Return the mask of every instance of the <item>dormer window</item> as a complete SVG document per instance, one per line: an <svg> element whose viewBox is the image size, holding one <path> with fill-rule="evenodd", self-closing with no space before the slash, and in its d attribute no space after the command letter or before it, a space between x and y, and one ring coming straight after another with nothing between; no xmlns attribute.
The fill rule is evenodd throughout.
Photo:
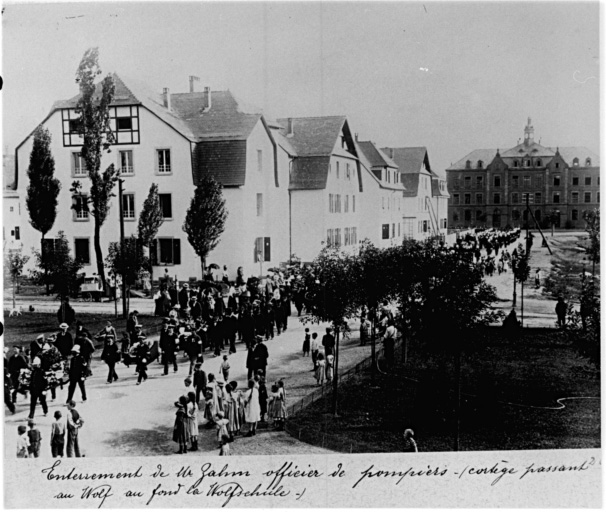
<svg viewBox="0 0 606 512"><path fill-rule="evenodd" d="M530 159L526 159L525 162L525 166L527 167L531 167L531 161Z"/></svg>
<svg viewBox="0 0 606 512"><path fill-rule="evenodd" d="M541 167L542 163L540 159L537 159L536 161L536 165L537 167Z"/></svg>
<svg viewBox="0 0 606 512"><path fill-rule="evenodd" d="M470 169L471 167L471 162L472 161L468 160L467 159L465 167L466 169Z"/></svg>
<svg viewBox="0 0 606 512"><path fill-rule="evenodd" d="M483 164L482 160L479 160L477 163L477 167L478 169L482 169L483 168Z"/></svg>
<svg viewBox="0 0 606 512"><path fill-rule="evenodd" d="M592 166L591 165L591 159L589 158L587 158L585 162L585 166L588 167Z"/></svg>
<svg viewBox="0 0 606 512"><path fill-rule="evenodd" d="M573 161L573 165L574 167L578 167L579 163L579 159L578 158L574 158Z"/></svg>
<svg viewBox="0 0 606 512"><path fill-rule="evenodd" d="M519 164L518 160L514 160L514 167L516 167L516 169L519 165Z"/></svg>

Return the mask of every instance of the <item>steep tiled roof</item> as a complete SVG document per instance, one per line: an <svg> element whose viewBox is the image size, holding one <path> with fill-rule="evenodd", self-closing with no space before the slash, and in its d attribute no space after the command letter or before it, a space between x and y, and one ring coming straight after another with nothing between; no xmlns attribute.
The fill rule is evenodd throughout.
<svg viewBox="0 0 606 512"><path fill-rule="evenodd" d="M386 155L389 155L398 167L401 173L420 173L424 161L426 161L426 165L429 171L429 163L427 157L427 151L426 147L411 147L407 148L381 148Z"/></svg>
<svg viewBox="0 0 606 512"><path fill-rule="evenodd" d="M497 153L497 149L476 149L464 157L447 168L447 170L462 170L466 169L466 162L469 160L471 164L471 168L473 169L477 168L477 162L481 160L483 163L484 170L487 166L487 165L491 163Z"/></svg>
<svg viewBox="0 0 606 512"><path fill-rule="evenodd" d="M250 114L243 112L238 103L230 91L211 91L211 109L203 113L203 108L205 104L205 93L200 92L171 94L171 106L176 115L187 124L198 140L206 139L223 140L233 139L238 140L245 140L262 116L258 114Z"/></svg>
<svg viewBox="0 0 606 512"><path fill-rule="evenodd" d="M139 99L131 91L117 74L113 73L112 76L114 80L115 90L114 100L112 105L131 105L140 103ZM75 108L79 99L82 95L77 93L77 95L67 100L59 100L54 103L51 111L60 108ZM96 84L95 97L100 97L102 89L101 82Z"/></svg>
<svg viewBox="0 0 606 512"><path fill-rule="evenodd" d="M242 186L245 184L246 166L246 140L223 140L221 141L211 141L197 144L193 153L194 181L194 185L198 185L203 175L210 175L217 181L226 187L233 186Z"/></svg>
<svg viewBox="0 0 606 512"><path fill-rule="evenodd" d="M307 156L329 156L332 152L346 120L346 116L325 116L323 117L314 117L292 118L293 126L293 135L288 137L287 133L288 119L278 119L277 121L284 127L280 132L290 140L293 147L300 157Z"/></svg>
<svg viewBox="0 0 606 512"><path fill-rule="evenodd" d="M281 147L291 156L297 156L297 153L291 143L291 139L284 136L281 131L270 124L271 130L275 140L277 144Z"/></svg>
<svg viewBox="0 0 606 512"><path fill-rule="evenodd" d="M561 156L568 165L571 166L574 158L578 158L579 162L579 166L584 167L587 158L591 158L591 166L596 167L600 165L599 160L599 156L587 148L585 147L559 147L559 152ZM550 148L555 152L556 149Z"/></svg>
<svg viewBox="0 0 606 512"><path fill-rule="evenodd" d="M357 141L357 145L364 154L372 167L380 166L381 167L386 167L397 168L396 163L384 152L379 149L373 141Z"/></svg>
<svg viewBox="0 0 606 512"><path fill-rule="evenodd" d="M16 173L15 164L15 157L11 155L3 155L3 190L15 190L15 171Z"/></svg>
<svg viewBox="0 0 606 512"><path fill-rule="evenodd" d="M324 189L326 187L328 172L330 161L330 155L326 156L318 156L299 158L295 158L290 178L290 183L289 188L292 190Z"/></svg>

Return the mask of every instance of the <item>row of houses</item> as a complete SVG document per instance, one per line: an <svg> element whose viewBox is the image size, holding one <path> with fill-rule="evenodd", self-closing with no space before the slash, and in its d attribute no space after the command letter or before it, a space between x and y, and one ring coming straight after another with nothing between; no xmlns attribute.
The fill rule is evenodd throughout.
<svg viewBox="0 0 606 512"><path fill-rule="evenodd" d="M400 244L404 238L422 239L447 234L447 181L432 171L426 147L379 148L374 142L358 140L345 116L302 117L273 120L239 102L230 91L195 90L192 76L188 93L171 93L167 88L159 95L142 83L114 75L116 91L110 114L116 142L102 160L102 169L113 163L118 166L124 183L123 206L126 236L136 233L139 213L152 182L158 184L164 219L150 253L156 267L173 267L170 272L184 278L201 276L201 263L181 228L195 188L205 174L222 183L228 216L222 240L206 261L226 265L233 278L238 267L242 266L246 275L254 275L288 261L291 254L310 262L326 243L339 246L353 252L364 238L381 247ZM56 237L59 229L65 232L76 256L90 273L97 268L92 248L93 220L86 211L72 208L72 204L85 198L73 196L69 189L74 180L88 181L80 150L83 141L77 129L76 97L55 103L42 124L50 131L57 178L62 182L57 219L47 238ZM24 248L39 247L40 234L32 229L23 203L28 183L27 172L33 140L33 131L15 150L13 190L5 191L5 243L12 247L21 244ZM119 208L114 197L109 218L100 230L103 246L119 239Z"/></svg>

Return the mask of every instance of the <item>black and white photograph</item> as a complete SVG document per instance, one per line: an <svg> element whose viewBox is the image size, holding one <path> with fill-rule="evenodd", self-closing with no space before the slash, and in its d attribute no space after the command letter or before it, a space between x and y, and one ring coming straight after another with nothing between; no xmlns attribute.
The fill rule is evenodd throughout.
<svg viewBox="0 0 606 512"><path fill-rule="evenodd" d="M404 2L124 2L4 3L2 9L2 97L3 197L4 503L9 508L282 507L601 506L600 34L600 2ZM117 481L89 486L79 481L119 469L134 483L120 494ZM425 497L400 491L420 478ZM450 501L444 495L456 482L461 497ZM266 472L255 489L251 466ZM152 480L144 490L135 485L143 473ZM20 477L30 479L39 490L19 486ZM208 502L187 501L203 492Z"/></svg>

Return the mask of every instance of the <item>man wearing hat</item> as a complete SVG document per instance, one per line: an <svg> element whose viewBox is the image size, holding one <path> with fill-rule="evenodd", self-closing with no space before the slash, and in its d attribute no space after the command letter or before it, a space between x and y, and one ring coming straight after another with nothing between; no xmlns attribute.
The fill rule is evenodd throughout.
<svg viewBox="0 0 606 512"><path fill-rule="evenodd" d="M68 357L74 344L72 336L68 331L69 325L64 322L60 324L60 332L56 334L55 345L65 360Z"/></svg>
<svg viewBox="0 0 606 512"><path fill-rule="evenodd" d="M92 369L91 365L92 359L92 355L95 350L94 344L90 337L82 336L78 336L74 342L74 346L80 346L80 354L86 363L87 365L87 372L86 376L92 376Z"/></svg>
<svg viewBox="0 0 606 512"><path fill-rule="evenodd" d="M39 357L35 357L32 363L32 370L30 384L30 393L31 397L30 404L30 409L29 420L34 418L35 409L38 401L39 400L43 410L44 415L46 416L48 412L48 408L46 400L45 392L47 386L47 382L44 371L41 367L41 360Z"/></svg>
<svg viewBox="0 0 606 512"><path fill-rule="evenodd" d="M38 355L41 361L41 367L44 372L49 372L54 365L61 362L63 359L61 354L56 347L47 341L43 346L42 351ZM56 400L56 391L55 389L57 385L56 379L51 379L51 382L47 382L51 392L51 401Z"/></svg>
<svg viewBox="0 0 606 512"><path fill-rule="evenodd" d="M115 369L115 365L120 359L120 351L116 343L115 336L111 334L106 334L106 343L102 353L101 358L107 365L109 370L107 381L108 385L109 384L118 379Z"/></svg>
<svg viewBox="0 0 606 512"><path fill-rule="evenodd" d="M189 304L190 296L189 287L188 283L184 283L181 289L178 294L178 301L180 306L181 314L188 308Z"/></svg>
<svg viewBox="0 0 606 512"><path fill-rule="evenodd" d="M68 395L66 403L69 403L73 398L76 386L78 385L81 391L82 399L85 403L86 399L85 379L88 371L88 366L86 361L80 352L81 350L80 345L75 345L72 349L72 356L70 360L68 373L69 375L69 380Z"/></svg>
<svg viewBox="0 0 606 512"><path fill-rule="evenodd" d="M162 358L162 362L164 366L164 371L163 375L168 375L168 368L169 364L173 365L174 372L178 371L176 354L178 349L178 344L176 330L173 325L168 324L166 327L166 333L161 333L160 346L160 351Z"/></svg>

